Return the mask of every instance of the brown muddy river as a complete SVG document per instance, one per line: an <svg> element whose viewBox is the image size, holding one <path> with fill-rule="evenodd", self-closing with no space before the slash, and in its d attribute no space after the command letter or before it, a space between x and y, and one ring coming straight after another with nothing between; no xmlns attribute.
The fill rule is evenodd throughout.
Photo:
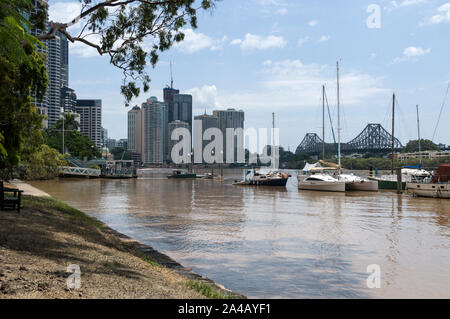
<svg viewBox="0 0 450 319"><path fill-rule="evenodd" d="M166 254L198 273L248 297L271 298L450 298L450 200L416 198L391 192L339 194L299 191L294 173L285 189L259 188L233 186L232 181L240 177L240 173L228 173L224 181L198 180L168 180L165 175L157 174L130 180L84 179L66 179L32 182L35 186L106 223L115 229L145 243ZM380 288L369 289L367 285L367 266L376 264L380 266Z"/></svg>

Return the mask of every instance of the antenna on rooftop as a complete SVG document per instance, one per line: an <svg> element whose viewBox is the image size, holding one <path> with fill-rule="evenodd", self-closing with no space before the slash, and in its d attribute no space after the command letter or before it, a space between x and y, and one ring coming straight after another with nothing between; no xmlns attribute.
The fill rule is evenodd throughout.
<svg viewBox="0 0 450 319"><path fill-rule="evenodd" d="M173 90L173 81L172 66L172 61L170 61L170 68L171 82L171 87Z"/></svg>

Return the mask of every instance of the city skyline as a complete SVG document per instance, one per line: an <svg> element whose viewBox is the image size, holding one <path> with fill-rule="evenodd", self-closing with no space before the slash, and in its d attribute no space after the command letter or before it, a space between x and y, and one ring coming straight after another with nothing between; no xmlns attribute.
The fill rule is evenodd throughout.
<svg viewBox="0 0 450 319"><path fill-rule="evenodd" d="M448 67L442 67L446 55L445 45L438 40L448 29L446 1L400 1L395 5L387 1L364 1L357 5L344 0L338 4L330 2L306 6L292 1L271 1L253 0L243 3L232 1L219 2L212 15L203 12L199 17L199 29L185 29L186 40L163 54L155 69L149 70L152 80L150 92L139 97L130 105L139 105L150 96L157 96L159 100L163 99L161 89L170 84L170 61L172 61L175 87L193 96L193 115L201 115L206 110L234 108L244 110L247 114L246 127L271 127L271 112L276 111L281 145L294 151L306 133L321 133L321 85L326 84L330 104L334 106L336 98L335 62L339 60L342 67L343 140L349 140L363 130L368 123L379 123L389 130L391 94L395 91L399 100L396 136L404 143L417 137L414 107L419 104L420 108L423 137L431 140L450 75ZM94 95L104 101L104 127L108 129L110 137L118 139L127 136L126 115L130 108L124 108L119 91L121 80L120 73L89 49L71 44L70 52L71 62L70 83L79 95L88 98ZM77 3L69 1L50 1L50 17L71 17L70 9L77 9ZM371 14L366 11L371 3L381 6L381 29L369 29L365 22ZM441 120L434 142L450 144L450 133L445 130ZM333 140L328 127L326 141ZM445 107L443 117L449 114ZM95 74L90 70L95 66ZM336 116L333 106L332 116Z"/></svg>

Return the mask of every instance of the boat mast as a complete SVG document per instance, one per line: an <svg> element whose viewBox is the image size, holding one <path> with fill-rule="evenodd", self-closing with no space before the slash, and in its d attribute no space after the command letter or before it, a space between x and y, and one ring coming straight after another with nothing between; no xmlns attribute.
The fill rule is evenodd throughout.
<svg viewBox="0 0 450 319"><path fill-rule="evenodd" d="M323 160L325 160L325 85L323 85L322 90L323 113L323 141L322 145L323 149Z"/></svg>
<svg viewBox="0 0 450 319"><path fill-rule="evenodd" d="M275 118L275 114L273 111L272 116L272 145L271 149L272 161L272 169L277 169L276 159L275 152Z"/></svg>
<svg viewBox="0 0 450 319"><path fill-rule="evenodd" d="M340 173L341 165L341 143L340 124L340 95L339 76L339 62L337 62L337 95L338 115L338 159L339 171Z"/></svg>
<svg viewBox="0 0 450 319"><path fill-rule="evenodd" d="M421 154L421 139L420 128L419 111L419 105L416 105L417 113L417 118L418 134L418 140L419 154L420 164L422 164L422 158L420 152Z"/></svg>
<svg viewBox="0 0 450 319"><path fill-rule="evenodd" d="M392 152L391 171L392 176L394 173L394 161L395 143L395 139L394 135L395 131L395 93L393 94L393 98L392 117Z"/></svg>

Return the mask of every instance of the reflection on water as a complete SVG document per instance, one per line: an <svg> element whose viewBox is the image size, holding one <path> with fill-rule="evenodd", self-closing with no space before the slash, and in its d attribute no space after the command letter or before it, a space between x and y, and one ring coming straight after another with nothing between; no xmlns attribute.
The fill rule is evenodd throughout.
<svg viewBox="0 0 450 319"><path fill-rule="evenodd" d="M286 188L257 188L233 186L232 181L241 175L237 175L227 176L224 182L207 180L169 180L163 175L154 175L133 180L73 179L33 182L35 186L103 221L119 231L138 239L169 255L187 267L222 284L228 288L252 297L270 298L275 297L289 298L328 297L332 298L401 297L429 297L450 298L450 241L449 222L450 200L421 199L398 195L393 192L365 193L320 193L297 190L295 176L291 178ZM381 266L381 289L366 288L367 265L376 264Z"/></svg>

